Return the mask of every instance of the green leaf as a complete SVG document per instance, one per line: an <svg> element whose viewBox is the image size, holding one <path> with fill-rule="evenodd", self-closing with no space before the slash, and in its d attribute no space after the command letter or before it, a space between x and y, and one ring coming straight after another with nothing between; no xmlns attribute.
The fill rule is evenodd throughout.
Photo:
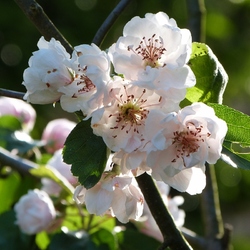
<svg viewBox="0 0 250 250"><path fill-rule="evenodd" d="M3 250L20 250L35 249L35 247L33 243L33 236L31 236L21 233L18 226L15 223L16 218L15 217L15 212L12 210L9 211L4 213L0 215L0 249Z"/></svg>
<svg viewBox="0 0 250 250"><path fill-rule="evenodd" d="M47 233L48 232L43 231L41 232L37 234L36 233L36 237L35 241L38 247L43 250L47 249L48 244L49 246L50 241L49 237Z"/></svg>
<svg viewBox="0 0 250 250"><path fill-rule="evenodd" d="M250 168L250 158L248 154L248 160L244 158L243 158L241 154L232 153L232 151L230 151L230 146L228 149L225 145L225 143L224 143L222 151L222 155L223 154L230 158L228 159L221 158L225 161L225 162L234 167L240 167L238 168L249 170Z"/></svg>
<svg viewBox="0 0 250 250"><path fill-rule="evenodd" d="M121 250L125 250L129 249L129 250L148 249L158 249L161 245L162 244L153 238L139 232L135 230L127 229L127 230L120 232L117 234L116 234L118 237L118 243Z"/></svg>
<svg viewBox="0 0 250 250"><path fill-rule="evenodd" d="M71 195L73 194L74 190L74 188L64 176L54 168L49 166L39 166L38 168L34 168L29 171L31 174L40 178L48 178L54 181L59 185L67 192Z"/></svg>
<svg viewBox="0 0 250 250"><path fill-rule="evenodd" d="M227 123L228 129L223 145L224 147L224 154L228 156L238 167L246 169L250 169L250 116L247 115L241 112L227 106L213 103L207 104L213 108L214 108L216 115Z"/></svg>
<svg viewBox="0 0 250 250"><path fill-rule="evenodd" d="M79 177L78 180L84 187L88 189L92 187L99 181L104 170L107 159L107 150L106 146L101 137L94 135L89 121L81 121L70 133L66 140L65 145L63 152L63 156L64 160L67 164L72 164L71 170L74 175Z"/></svg>
<svg viewBox="0 0 250 250"><path fill-rule="evenodd" d="M90 235L91 239L98 247L99 250L115 250L116 248L116 244L114 236L111 232L105 229L102 228L100 229L94 233Z"/></svg>
<svg viewBox="0 0 250 250"><path fill-rule="evenodd" d="M89 236L86 232L82 230L82 231L67 232L62 232L54 235L48 248L48 250L60 250L64 249L71 250L99 250L91 240Z"/></svg>
<svg viewBox="0 0 250 250"><path fill-rule="evenodd" d="M91 234L95 232L100 230L101 229L105 229L111 232L114 228L116 225L116 221L115 217L109 217L108 220L106 216L96 216L90 217L88 218L85 217L85 222L88 223L90 222L86 220L89 219L91 223L90 229L89 231ZM88 224L86 224L86 229L88 226Z"/></svg>
<svg viewBox="0 0 250 250"><path fill-rule="evenodd" d="M22 126L20 120L13 116L9 115L5 115L0 117L0 128L5 128L11 130L11 131L20 130L22 129Z"/></svg>
<svg viewBox="0 0 250 250"><path fill-rule="evenodd" d="M61 225L61 227L65 227L72 231L79 230L79 228L84 228L83 223L84 222L85 222L88 217L88 216L85 216L83 221L82 215L79 215L79 208L76 206L67 206L65 211L64 212L64 219ZM86 212L86 215L88 215L88 213L87 211L84 211L84 213Z"/></svg>
<svg viewBox="0 0 250 250"><path fill-rule="evenodd" d="M0 214L10 209L12 205L13 205L17 198L17 192L20 186L21 180L21 179L18 173L14 172L13 172L5 178L1 178L0 181Z"/></svg>
<svg viewBox="0 0 250 250"><path fill-rule="evenodd" d="M33 140L29 135L24 132L20 131L22 127L20 121L15 117L7 115L0 117L0 146L10 151L14 149L17 149L19 153L23 154L24 153L35 147L37 147L42 146L42 142Z"/></svg>
<svg viewBox="0 0 250 250"><path fill-rule="evenodd" d="M220 63L217 58L212 51L206 44L194 42L192 45L192 52L191 57L189 63L190 68L192 69L196 77L196 84L194 87L187 89L186 100L192 103L195 102L205 102L222 103L222 98L226 85L228 81L228 77L223 67Z"/></svg>

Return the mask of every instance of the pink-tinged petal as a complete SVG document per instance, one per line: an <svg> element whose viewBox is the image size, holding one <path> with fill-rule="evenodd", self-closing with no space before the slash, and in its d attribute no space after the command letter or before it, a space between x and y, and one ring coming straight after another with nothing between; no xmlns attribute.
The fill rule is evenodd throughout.
<svg viewBox="0 0 250 250"><path fill-rule="evenodd" d="M135 82L138 86L157 90L163 97L169 97L176 102L179 102L185 97L185 88L194 86L196 81L192 70L186 65L190 57L192 44L190 31L186 29L181 29L177 27L175 20L171 19L163 12L155 14L147 13L144 18L134 17L125 25L123 32L123 36L118 39L118 41L109 48L109 55L114 66L116 73L125 75L124 77ZM170 88L172 93L176 92L172 97L169 92Z"/></svg>
<svg viewBox="0 0 250 250"><path fill-rule="evenodd" d="M124 223L126 223L129 221L128 216L127 216L125 207L126 205L126 195L122 190L118 189L117 189L114 194L114 198L112 203L111 206L111 211L114 217L115 216L120 222Z"/></svg>
<svg viewBox="0 0 250 250"><path fill-rule="evenodd" d="M85 195L87 190L84 186L78 185L80 186L77 186L74 192L74 200L75 200L77 204L83 204L85 201Z"/></svg>
<svg viewBox="0 0 250 250"><path fill-rule="evenodd" d="M206 177L204 171L200 168L193 167L191 168L185 169L179 172L179 173L172 177L168 177L167 175L163 176L162 180L177 190L181 192L187 192L192 195L201 193L204 188L205 188L206 182Z"/></svg>
<svg viewBox="0 0 250 250"><path fill-rule="evenodd" d="M29 234L35 234L40 232L49 228L56 216L56 212L52 201L46 192L36 189L34 190L30 190L26 195L22 196L20 200L15 205L14 209L16 213L16 223L24 233Z"/></svg>
<svg viewBox="0 0 250 250"><path fill-rule="evenodd" d="M102 215L108 210L111 205L114 195L114 193L112 192L107 191L107 190L102 188L101 183L97 183L95 186L90 189L87 190L85 197L85 201L86 207L90 214Z"/></svg>

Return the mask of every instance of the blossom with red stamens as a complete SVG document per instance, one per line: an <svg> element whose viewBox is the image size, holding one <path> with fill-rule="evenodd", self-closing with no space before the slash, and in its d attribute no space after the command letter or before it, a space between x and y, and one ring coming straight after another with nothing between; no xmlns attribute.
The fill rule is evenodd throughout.
<svg viewBox="0 0 250 250"><path fill-rule="evenodd" d="M213 164L220 158L221 154L223 140L227 131L227 124L216 116L213 109L202 103L195 103L190 106L187 106L177 113L171 113L164 118L158 125L159 132L154 135L151 140L152 146L147 158L147 163L152 169L152 176L157 180L161 180L181 191L186 191L192 193L200 193L205 186L204 166L206 162ZM194 174L200 177L200 180L190 182L194 175ZM158 112L152 112L150 115L156 118ZM153 125L147 124L145 126L151 126ZM193 185L191 189L190 185Z"/></svg>
<svg viewBox="0 0 250 250"><path fill-rule="evenodd" d="M176 110L176 104L168 101L164 99L153 91L135 86L131 83L119 77L115 77L115 79L109 83L110 95L111 104L93 113L91 122L93 130L96 135L102 136L105 142L110 149L114 151L118 151L122 149L126 152L131 152L141 147L145 142L145 135L144 130L145 126L145 122L151 110L156 109L162 109L164 104L168 103L165 108L171 111Z"/></svg>

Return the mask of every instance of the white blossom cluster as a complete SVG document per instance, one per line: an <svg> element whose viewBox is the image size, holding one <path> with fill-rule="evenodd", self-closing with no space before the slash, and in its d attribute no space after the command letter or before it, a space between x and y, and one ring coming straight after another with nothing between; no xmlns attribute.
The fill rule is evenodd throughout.
<svg viewBox="0 0 250 250"><path fill-rule="evenodd" d="M201 193L206 184L205 173L205 162L213 164L220 158L223 140L227 131L227 124L216 116L213 109L202 103L195 103L180 110L180 103L185 97L186 89L194 86L196 82L195 75L187 64L190 58L192 43L191 35L189 30L179 28L174 19L169 18L165 13L160 12L156 14L146 14L144 18L135 17L125 25L122 36L109 48L107 52L103 51L94 44L76 46L71 56L58 41L52 39L48 42L42 37L38 43L38 49L29 60L29 66L24 73L24 82L27 92L24 98L29 102L36 104L46 104L60 101L61 108L69 112L81 111L86 118L91 120L91 125L94 134L101 136L109 149L114 153L99 183L92 188L87 190L83 187L78 187L75 194L75 199L80 202L85 202L87 208L91 213L102 214L109 212L123 222L141 217L143 209L143 196L135 181L134 177L146 172L152 175L155 180L162 181L180 191L185 191L191 194Z"/></svg>

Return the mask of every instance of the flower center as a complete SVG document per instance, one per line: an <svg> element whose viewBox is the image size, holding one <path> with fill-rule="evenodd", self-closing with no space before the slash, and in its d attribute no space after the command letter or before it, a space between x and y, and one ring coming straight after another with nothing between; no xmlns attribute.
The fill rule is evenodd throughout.
<svg viewBox="0 0 250 250"><path fill-rule="evenodd" d="M78 71L78 72L74 74L74 81L76 81L79 88L77 92L77 93L73 94L76 96L76 95L89 92L95 89L96 89L96 87L93 83L86 75L87 66L86 66L83 68L79 67L81 66L79 64Z"/></svg>
<svg viewBox="0 0 250 250"><path fill-rule="evenodd" d="M184 159L184 157L188 157L193 153L197 152L200 146L201 145L199 144L204 142L206 137L208 137L212 134L208 133L203 133L203 126L195 127L195 125L191 122L190 121L187 125L186 130L180 132L175 130L173 139L172 144L175 144L176 152L176 158L175 158L171 161L175 163L178 158L182 158L185 167L186 167Z"/></svg>
<svg viewBox="0 0 250 250"><path fill-rule="evenodd" d="M126 88L126 86L123 86L125 91L125 95L121 94L118 99L117 97L118 102L117 107L118 109L116 113L114 114L109 115L109 117L116 117L116 121L115 119L116 125L110 128L113 129L118 129L120 128L122 130L126 129L126 133L130 133L129 132L132 128L134 132L139 133L139 127L144 124L144 120L146 119L149 112L149 111L144 105L147 101L147 99L144 99L143 96L146 92L146 89L143 89L142 93L137 99L133 94L129 95L128 94ZM116 137L118 135L116 135L112 137Z"/></svg>
<svg viewBox="0 0 250 250"><path fill-rule="evenodd" d="M151 38L147 39L144 36L142 39L139 45L134 51L133 46L134 45L128 46L128 51L132 51L136 54L140 55L141 56L145 66L150 66L154 68L156 67L156 68L160 66L164 67L166 65L160 63L159 60L166 50L164 47L163 40L161 37L157 38L155 38L156 34L153 34Z"/></svg>

